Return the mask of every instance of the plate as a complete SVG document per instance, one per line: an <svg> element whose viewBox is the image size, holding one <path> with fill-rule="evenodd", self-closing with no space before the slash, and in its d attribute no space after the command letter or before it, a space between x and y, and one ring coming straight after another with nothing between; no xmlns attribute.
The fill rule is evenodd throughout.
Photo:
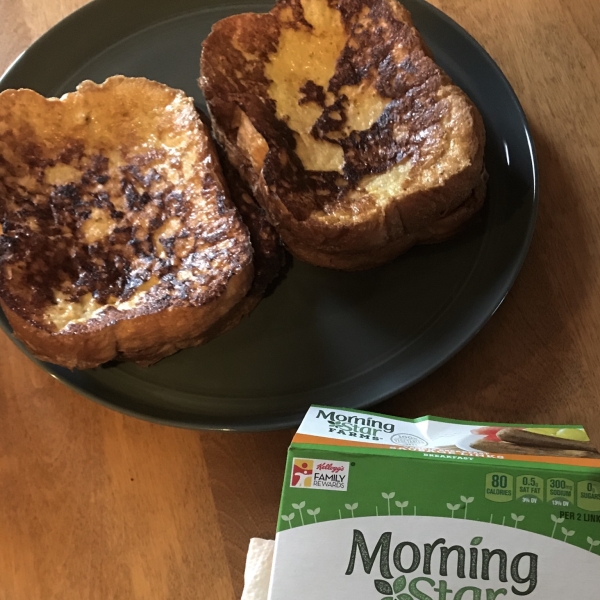
<svg viewBox="0 0 600 600"><path fill-rule="evenodd" d="M258 430L296 426L311 403L366 408L409 387L446 362L475 335L498 308L520 270L533 234L537 205L537 170L533 143L523 111L509 83L489 56L467 32L438 10L422 0L404 0L416 24L440 64L482 111L487 131L486 162L490 177L487 202L476 223L461 236L443 244L418 247L386 266L360 273L345 273L313 267L296 261L285 280L237 328L204 346L180 352L147 369L128 364L75 372L45 363L38 363L55 377L90 398L122 412L167 424L196 428ZM144 76L184 90L202 107L204 103L197 84L201 43L215 21L238 12L270 10L270 4L209 0L127 0L95 0L63 20L22 54L0 80L0 88L30 87L47 96L61 96L86 78L99 82L112 75ZM11 332L3 314L0 326Z"/></svg>
<svg viewBox="0 0 600 600"><path fill-rule="evenodd" d="M482 452L473 448L472 444L473 444L486 438L482 435L471 434L462 438L455 443L456 447L466 452Z"/></svg>

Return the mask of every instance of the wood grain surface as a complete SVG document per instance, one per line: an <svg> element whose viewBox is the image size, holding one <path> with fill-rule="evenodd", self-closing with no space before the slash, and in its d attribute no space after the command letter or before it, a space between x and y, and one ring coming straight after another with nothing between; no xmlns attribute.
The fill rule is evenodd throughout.
<svg viewBox="0 0 600 600"><path fill-rule="evenodd" d="M0 336L0 600L173 599L231 600L241 596L245 553L250 536L273 537L289 431L258 434L199 433L154 425L107 410L63 386L28 360L4 334ZM600 103L600 4L595 0L439 0L434 3L473 34L496 60L516 90L533 129L541 174L541 203L535 238L522 272L501 308L475 340L435 374L400 396L377 407L380 411L407 417L429 414L474 420L583 423L600 446ZM0 0L0 70L4 70L26 47L51 26L84 3L80 0Z"/></svg>

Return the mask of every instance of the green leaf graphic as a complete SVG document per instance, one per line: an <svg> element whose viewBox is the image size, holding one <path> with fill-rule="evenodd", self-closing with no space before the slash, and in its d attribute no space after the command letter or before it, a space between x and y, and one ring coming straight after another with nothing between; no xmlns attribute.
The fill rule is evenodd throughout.
<svg viewBox="0 0 600 600"><path fill-rule="evenodd" d="M374 583L376 588L379 593L384 594L393 594L393 590L391 585L387 582L388 581L376 579Z"/></svg>
<svg viewBox="0 0 600 600"><path fill-rule="evenodd" d="M471 545L475 545L474 546L478 545L482 542L483 538L481 537L474 537L471 541Z"/></svg>
<svg viewBox="0 0 600 600"><path fill-rule="evenodd" d="M593 547L599 546L600 544L600 540L594 540L590 537L588 537L588 543Z"/></svg>
<svg viewBox="0 0 600 600"><path fill-rule="evenodd" d="M412 596L408 594L399 594L401 595L397 596L397 600L413 600Z"/></svg>
<svg viewBox="0 0 600 600"><path fill-rule="evenodd" d="M399 594L406 586L406 580L405 576L401 576L397 578L396 578L393 583L393 591L395 594Z"/></svg>

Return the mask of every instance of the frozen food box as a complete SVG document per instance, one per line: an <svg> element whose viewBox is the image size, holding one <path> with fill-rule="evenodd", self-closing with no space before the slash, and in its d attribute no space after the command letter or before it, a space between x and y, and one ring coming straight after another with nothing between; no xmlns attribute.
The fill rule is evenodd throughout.
<svg viewBox="0 0 600 600"><path fill-rule="evenodd" d="M494 425L425 417L413 421L353 410L316 406L310 408L289 449L277 531L274 563L269 600L488 600L522 597L542 600L600 599L600 456L580 426Z"/></svg>

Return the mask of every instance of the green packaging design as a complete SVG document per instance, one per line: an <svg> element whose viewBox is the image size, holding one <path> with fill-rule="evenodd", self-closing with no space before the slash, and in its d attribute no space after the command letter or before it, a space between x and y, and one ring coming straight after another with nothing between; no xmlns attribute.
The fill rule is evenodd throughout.
<svg viewBox="0 0 600 600"><path fill-rule="evenodd" d="M426 417L412 421L359 411L312 406L290 445L279 516L269 600L489 600L524 597L541 600L600 599L600 458L582 428L570 426L498 425L462 422Z"/></svg>

